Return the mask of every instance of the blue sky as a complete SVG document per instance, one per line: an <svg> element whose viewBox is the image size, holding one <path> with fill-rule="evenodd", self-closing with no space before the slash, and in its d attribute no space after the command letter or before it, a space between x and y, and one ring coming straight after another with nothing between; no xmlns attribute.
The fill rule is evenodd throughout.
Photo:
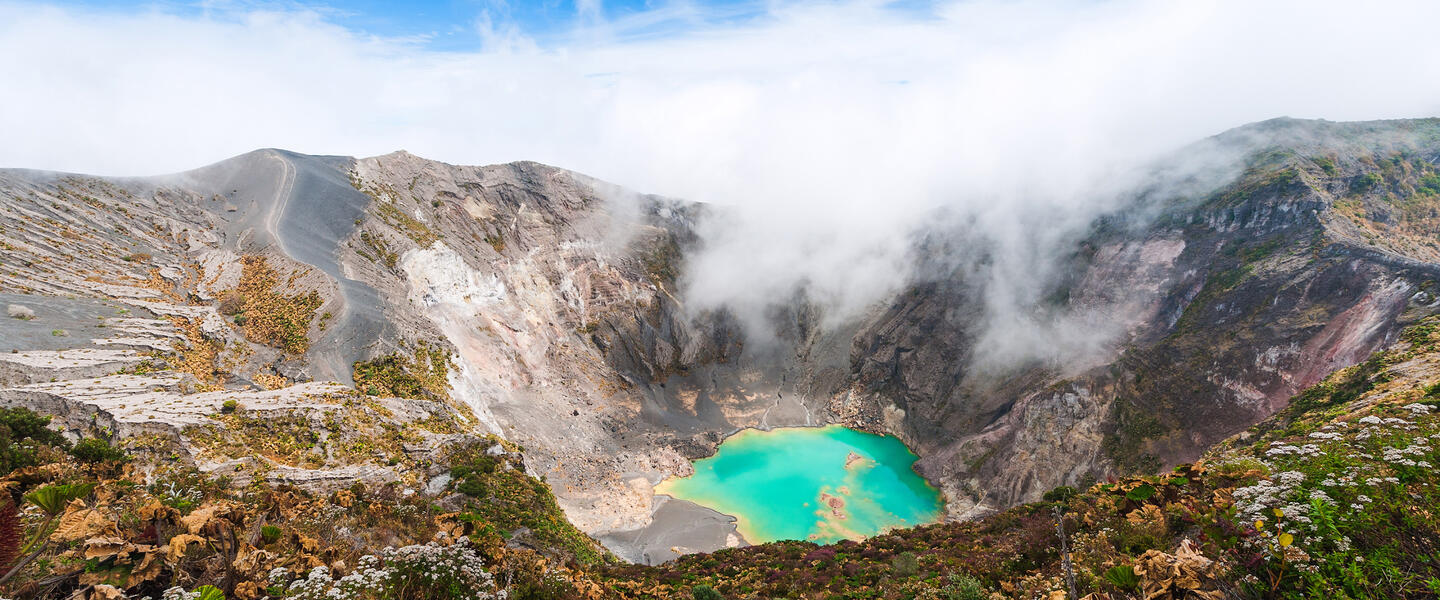
<svg viewBox="0 0 1440 600"><path fill-rule="evenodd" d="M763 16L772 4L757 0L693 0L677 1L655 0L561 0L425 0L406 2L375 0L226 0L195 2L168 0L63 0L49 4L92 11L118 13L158 12L187 16L221 17L256 10L309 10L321 15L327 21L359 33L391 38L415 38L428 49L451 51L473 50L483 46L483 24L502 30L508 27L541 44L561 39L579 27L593 24L597 19L612 25L621 24L619 34L631 37L675 36L701 26L730 24ZM903 0L892 3L897 9L906 10L930 3L920 0Z"/></svg>

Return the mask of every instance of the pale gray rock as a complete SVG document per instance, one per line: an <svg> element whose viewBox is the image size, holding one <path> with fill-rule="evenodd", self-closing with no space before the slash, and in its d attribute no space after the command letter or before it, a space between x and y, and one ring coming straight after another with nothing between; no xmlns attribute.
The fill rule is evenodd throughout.
<svg viewBox="0 0 1440 600"><path fill-rule="evenodd" d="M695 315L684 304L685 259L702 241L698 232L717 209L625 191L580 174L533 163L456 167L401 152L362 160L261 150L176 176L123 180L0 169L0 226L25 261L0 272L0 301L33 308L36 320L6 319L0 343L0 402L51 411L67 430L102 423L127 436L203 423L225 398L262 410L321 410L293 397L239 389L187 395L183 376L130 378L113 374L182 339L169 319L186 319L219 344L234 389L263 373L349 385L352 364L428 344L452 352L448 391L467 412L464 433L428 436L404 449L413 456L440 457L449 445L492 433L524 447L526 471L545 476L571 521L631 560L650 561L735 544L725 517L653 496L654 481L691 472L690 461L711 454L724 436L739 429L840 423L898 435L922 456L917 468L945 491L951 518L967 518L1125 470L1157 468L1196 457L1202 449L1281 409L1295 392L1391 343L1405 325L1435 312L1440 255L1431 235L1406 235L1389 216L1383 236L1333 208L1344 198L1385 213L1383 194L1354 195L1346 182L1375 168L1370 157L1402 150L1430 161L1440 155L1432 122L1348 124L1278 120L1242 128L1187 149L1187 155L1250 157L1277 147L1291 176L1263 185L1231 185L1236 171L1169 178L1167 168L1057 250L1061 262L1027 314L1064 317L1082 351L991 362L989 289L997 280L985 232L938 217L914 236L915 277L899 293L846 322L800 294L774 299L767 336L748 336L725 310ZM247 341L213 306L238 284L246 254L259 254L285 276L286 293L317 293L322 302L303 357ZM421 476L369 466L282 475L321 488L355 480L398 481L422 489L445 469L437 463ZM381 403L401 422L444 410L421 400L385 400ZM1333 174L1304 157L1335 156ZM125 210L99 211L81 193Z"/></svg>
<svg viewBox="0 0 1440 600"><path fill-rule="evenodd" d="M452 481L452 477L448 473L436 476L428 481L424 490L424 494L428 496L437 496L443 492L448 484Z"/></svg>

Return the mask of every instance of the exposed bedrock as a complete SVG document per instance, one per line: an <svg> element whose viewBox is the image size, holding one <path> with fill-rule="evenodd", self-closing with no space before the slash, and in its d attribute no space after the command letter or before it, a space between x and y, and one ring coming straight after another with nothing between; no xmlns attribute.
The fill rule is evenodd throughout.
<svg viewBox="0 0 1440 600"><path fill-rule="evenodd" d="M1436 310L1434 241L1436 197L1406 186L1432 171L1439 153L1431 121L1425 135L1411 135L1366 124L1265 123L1253 127L1289 129L1276 137L1294 144L1251 149L1241 175L1218 190L1195 198L1175 200L1137 228L1134 208L1100 220L1066 260L1069 274L1055 283L1044 309L1081 317L1115 333L1112 342L1097 352L995 372L975 367L988 348L977 341L989 315L982 305L987 281L962 268L910 288L857 335L851 364L868 401L905 411L905 419L885 425L915 445L922 458L919 469L946 489L954 516L1035 499L1053 486L1082 484L1118 471L1151 470L1196 458L1204 448L1283 408L1288 399L1335 369L1355 364L1394 341L1402 326ZM1423 204L1422 217L1378 225L1368 219L1393 201Z"/></svg>
<svg viewBox="0 0 1440 600"><path fill-rule="evenodd" d="M0 302L22 305L1 329L0 393L6 402L113 420L117 430L150 428L127 393L203 415L228 394L263 394L261 387L331 381L352 384L353 363L436 352L451 359L435 397L393 400L395 405L449 402L475 432L494 432L526 448L526 468L547 480L574 523L634 561L738 543L729 520L688 503L654 497L654 482L690 472L690 460L709 455L725 436L741 428L839 423L899 435L922 456L919 469L946 492L952 519L972 515L1120 471L1147 470L1194 458L1201 449L1280 409L1292 394L1393 341L1403 325L1436 310L1440 256L1440 124L1436 120L1349 124L1279 120L1241 128L1190 150L1234 155L1230 172L1141 188L1083 230L1051 235L1053 262L1039 292L1007 306L985 234L948 219L914 236L914 279L893 297L842 323L802 293L775 300L761 336L724 310L697 311L685 299L688 258L704 247L700 226L717 208L630 192L574 172L533 163L456 167L400 152L361 160L262 150L180 175L126 180L0 169L4 250ZM305 306L301 321L278 333L247 325L236 294L264 266L284 301ZM117 370L190 373L159 391L128 390ZM1002 317L1053 324L1045 335L1007 336ZM147 364L153 354L189 348L174 364ZM203 407L186 405L197 380L206 386ZM314 480L338 483L354 473L331 468ZM1016 351L1022 342L1048 351Z"/></svg>

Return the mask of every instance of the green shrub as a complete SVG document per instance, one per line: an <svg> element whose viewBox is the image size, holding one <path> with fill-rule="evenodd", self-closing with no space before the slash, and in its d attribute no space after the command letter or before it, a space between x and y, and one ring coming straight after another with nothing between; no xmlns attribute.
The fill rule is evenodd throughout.
<svg viewBox="0 0 1440 600"><path fill-rule="evenodd" d="M512 454L501 456L487 456L485 448L495 442L489 442L456 451L451 457L452 490L468 496L459 519L483 524L501 536L506 538L523 528L529 531L527 543L573 557L579 562L593 564L603 559L603 551L593 540L577 529L565 517L548 485L526 473L522 457Z"/></svg>
<svg viewBox="0 0 1440 600"><path fill-rule="evenodd" d="M919 563L918 558L915 553L906 551L892 558L891 564L897 575L904 577L908 577L913 576L919 572Z"/></svg>
<svg viewBox="0 0 1440 600"><path fill-rule="evenodd" d="M692 588L692 596L693 600L724 600L723 596L711 586L706 584L698 584Z"/></svg>
<svg viewBox="0 0 1440 600"><path fill-rule="evenodd" d="M486 475L493 474L498 467L498 462L494 457L486 455L481 455L476 457L467 464L458 465L451 467L451 476L455 479L463 479L475 473Z"/></svg>
<svg viewBox="0 0 1440 600"><path fill-rule="evenodd" d="M456 491L475 498L484 498L488 496L490 492L489 488L485 483L483 479L471 477L460 480L456 487Z"/></svg>
<svg viewBox="0 0 1440 600"><path fill-rule="evenodd" d="M1351 193L1362 193L1373 189L1383 183L1383 178L1380 174L1371 172L1351 180L1350 189Z"/></svg>
<svg viewBox="0 0 1440 600"><path fill-rule="evenodd" d="M476 456L469 464L456 465L451 468L451 477L457 482L455 490L459 492L475 498L486 498L492 490L487 484L488 475L494 474L499 464L495 458L487 455Z"/></svg>
<svg viewBox="0 0 1440 600"><path fill-rule="evenodd" d="M237 401L233 399L228 399L223 402L221 409L221 412L227 414L236 412L239 406Z"/></svg>
<svg viewBox="0 0 1440 600"><path fill-rule="evenodd" d="M1066 502L1072 498L1078 493L1075 488L1068 486L1060 486L1045 493L1042 498L1045 502Z"/></svg>
<svg viewBox="0 0 1440 600"><path fill-rule="evenodd" d="M111 445L108 441L98 438L86 438L78 442L71 451L72 455L79 460L90 463L122 462L128 460L128 455L122 450Z"/></svg>
<svg viewBox="0 0 1440 600"><path fill-rule="evenodd" d="M17 469L41 464L40 449L45 446L54 447L62 450L68 448L69 444L61 434L46 428L52 417L39 415L25 408L0 408L0 471L7 473Z"/></svg>
<svg viewBox="0 0 1440 600"><path fill-rule="evenodd" d="M949 584L940 590L939 596L945 600L985 600L989 598L989 591L983 583L977 578L967 575L951 574L948 578Z"/></svg>

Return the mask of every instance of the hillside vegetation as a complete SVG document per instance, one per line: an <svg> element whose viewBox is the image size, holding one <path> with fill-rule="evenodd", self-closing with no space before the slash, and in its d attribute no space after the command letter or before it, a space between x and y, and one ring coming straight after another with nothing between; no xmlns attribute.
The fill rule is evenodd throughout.
<svg viewBox="0 0 1440 600"><path fill-rule="evenodd" d="M1057 488L1042 502L1019 506L978 521L933 525L825 546L795 540L689 556L657 567L619 564L565 520L546 484L525 474L521 452L501 441L479 439L450 453L451 475L436 497L405 492L394 485L354 486L325 495L256 483L242 485L169 462L164 438L133 438L122 451L96 439L72 447L36 426L45 420L24 409L4 412L3 455L14 469L3 481L10 501L0 515L0 559L12 573L2 585L11 597L201 597L201 591L239 598L943 598L1065 598L1071 586L1083 598L1423 598L1440 593L1440 480L1434 469L1440 458L1440 320L1429 319L1407 330L1401 342L1360 365L1339 371L1295 399L1291 408L1209 452L1203 459L1162 474L1105 481L1084 490ZM231 445L261 442L237 436Z"/></svg>
<svg viewBox="0 0 1440 600"><path fill-rule="evenodd" d="M13 470L0 483L8 492L0 509L0 565L7 598L215 598L197 592L247 599L268 598L599 598L599 589L582 570L610 558L597 544L567 522L546 485L524 473L523 455L497 439L476 438L448 453L452 476L436 496L420 495L394 484L354 485L327 494L256 480L247 483L211 475L173 462L172 441L159 436L132 439L123 450L95 438L68 449L62 438L43 436L33 425L47 420L23 409L0 413L0 424L13 435L0 439ZM264 440L238 435L228 443L241 448Z"/></svg>
<svg viewBox="0 0 1440 600"><path fill-rule="evenodd" d="M694 312L684 285L712 208L649 196L621 211L605 183L546 165L453 166L402 153L360 160L260 150L172 179L110 179L0 170L0 280L6 312L0 350L0 597L197 599L568 598L629 600L806 599L1437 598L1440 590L1434 443L1440 435L1440 119L1347 124L1277 119L1222 133L1186 153L1236 155L1225 182L1163 181L1090 225L1033 309L1044 315L1096 317L1125 332L1089 367L1067 354L993 377L971 367L986 345L991 259L966 249L975 232L941 222L926 230L915 266L928 274L853 322L838 323L804 295L777 299L775 348L757 342L728 310ZM724 519L662 519L647 482L684 473L737 428L832 424L897 435L921 457L915 468L944 493L950 516L971 518L829 545L792 541L702 553L734 543ZM616 559L665 557L702 550L656 567Z"/></svg>

